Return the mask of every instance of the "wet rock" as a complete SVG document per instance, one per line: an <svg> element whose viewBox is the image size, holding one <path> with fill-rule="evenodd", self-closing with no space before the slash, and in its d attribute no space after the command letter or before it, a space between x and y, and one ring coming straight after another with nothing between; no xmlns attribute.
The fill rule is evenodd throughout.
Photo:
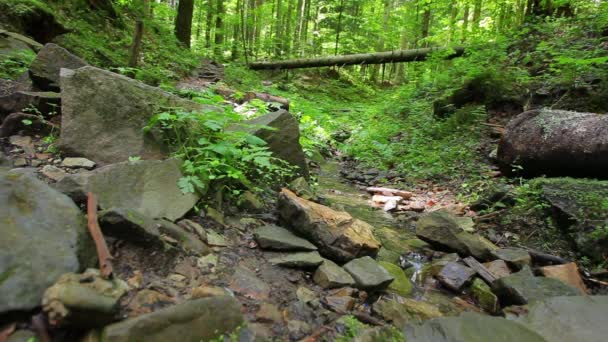
<svg viewBox="0 0 608 342"><path fill-rule="evenodd" d="M317 250L317 247L308 241L297 236L288 230L284 228L272 225L268 225L257 229L254 233L255 238L261 248L266 249L290 251L299 250Z"/></svg>
<svg viewBox="0 0 608 342"><path fill-rule="evenodd" d="M248 126L235 126L232 130L243 130L260 138L267 142L267 146L274 156L282 159L299 168L298 173L305 178L309 178L309 172L304 153L299 142L299 138L300 134L298 121L293 115L284 110L279 110L245 122ZM276 130L269 130L259 126L266 126L274 128Z"/></svg>
<svg viewBox="0 0 608 342"><path fill-rule="evenodd" d="M452 342L457 341L478 342L495 341L499 338L502 341L535 342L547 342L542 337L522 324L501 318L466 312L457 317L446 317L430 320L421 325L410 325L405 331L406 341L435 342Z"/></svg>
<svg viewBox="0 0 608 342"><path fill-rule="evenodd" d="M416 235L420 238L437 247L450 251L456 252L463 256L472 256L478 259L485 260L491 258L491 251L495 250L498 248L488 240L476 234L471 234L463 230L459 221L453 215L448 212L440 210L424 215L418 220L416 228Z"/></svg>
<svg viewBox="0 0 608 342"><path fill-rule="evenodd" d="M304 199L308 200L312 200L316 199L316 195L304 177L298 177L289 183L288 188L298 196Z"/></svg>
<svg viewBox="0 0 608 342"><path fill-rule="evenodd" d="M182 107L188 110L202 109L202 106L124 76L93 67L87 66L74 71L64 70L61 76L62 100L62 118L60 147L67 155L84 157L101 164L108 164L126 161L130 156L138 156L144 159L161 159L168 154L159 136L154 132L143 132L151 117L165 107Z"/></svg>
<svg viewBox="0 0 608 342"><path fill-rule="evenodd" d="M442 270L437 274L437 278L441 284L451 290L459 293L462 289L470 280L476 273L474 270L459 263L455 262L450 262L444 266Z"/></svg>
<svg viewBox="0 0 608 342"><path fill-rule="evenodd" d="M491 273L498 279L507 276L511 274L511 270L510 269L504 260L493 260L495 261L488 262L483 264L488 270Z"/></svg>
<svg viewBox="0 0 608 342"><path fill-rule="evenodd" d="M279 196L279 212L282 219L289 224L291 229L299 235L306 238L318 247L320 253L328 258L340 261L347 261L357 257L368 255L375 256L380 248L380 244L374 236L372 226L360 220L354 218L346 212L339 212L327 207L298 197L288 189L283 189Z"/></svg>
<svg viewBox="0 0 608 342"><path fill-rule="evenodd" d="M503 304L525 305L532 300L539 300L551 297L560 296L575 296L579 294L578 290L568 285L557 279L541 277L535 277L528 268L524 269L509 276L498 279L493 285L493 291L500 299Z"/></svg>
<svg viewBox="0 0 608 342"><path fill-rule="evenodd" d="M355 299L349 296L325 296L324 303L328 309L333 311L337 313L344 313L348 312L353 309L355 303Z"/></svg>
<svg viewBox="0 0 608 342"><path fill-rule="evenodd" d="M548 176L585 176L591 178L598 177L605 178L605 171L608 167L608 162L605 157L608 152L608 147L605 138L608 134L608 116L591 113L575 112L560 110L541 109L528 111L520 114L508 123L498 149L498 158L504 172L509 173L514 163L523 167L523 171L527 176L544 174Z"/></svg>
<svg viewBox="0 0 608 342"><path fill-rule="evenodd" d="M263 301L268 299L270 294L270 287L265 282L260 279L251 271L245 267L239 266L235 271L230 282L230 289L239 294L251 299Z"/></svg>
<svg viewBox="0 0 608 342"><path fill-rule="evenodd" d="M15 158L13 161L13 167L16 168L20 168L27 167L28 165L27 159L20 157L19 158Z"/></svg>
<svg viewBox="0 0 608 342"><path fill-rule="evenodd" d="M299 252L287 254L279 257L270 259L269 261L271 264L285 267L300 268L315 268L323 263L324 260L317 251L313 251L311 252Z"/></svg>
<svg viewBox="0 0 608 342"><path fill-rule="evenodd" d="M375 260L368 256L352 260L342 267L354 278L357 287L366 290L382 290L388 287L394 279L387 270L378 264Z"/></svg>
<svg viewBox="0 0 608 342"><path fill-rule="evenodd" d="M62 160L61 165L62 167L73 168L80 168L91 169L95 167L96 163L85 158L79 158L69 157Z"/></svg>
<svg viewBox="0 0 608 342"><path fill-rule="evenodd" d="M147 314L152 312L174 304L176 300L160 292L148 289L143 289L136 294L130 301L127 308L129 317L135 317L140 315Z"/></svg>
<svg viewBox="0 0 608 342"><path fill-rule="evenodd" d="M46 115L52 112L60 115L61 94L54 92L45 92L23 91L16 91L8 95L0 96L0 119L9 114L19 112L23 112L24 110L32 107L38 110L41 114Z"/></svg>
<svg viewBox="0 0 608 342"><path fill-rule="evenodd" d="M282 314L275 305L268 303L261 303L260 308L256 314L257 320L261 322L272 323L277 323L282 321Z"/></svg>
<svg viewBox="0 0 608 342"><path fill-rule="evenodd" d="M229 334L243 323L243 318L240 311L241 305L236 299L228 296L221 296L187 301L183 303L110 325L104 328L102 334L105 340L120 342L137 341L164 341L177 340L187 342L209 341L223 334Z"/></svg>
<svg viewBox="0 0 608 342"><path fill-rule="evenodd" d="M329 260L325 260L317 269L313 277L313 279L317 284L326 289L347 286L351 286L355 284L354 280L349 273L333 262Z"/></svg>
<svg viewBox="0 0 608 342"><path fill-rule="evenodd" d="M392 322L396 326L401 327L408 323L415 323L434 318L443 316L438 308L426 302L408 299L404 299L400 302L384 299L373 304L372 308L373 312L377 314L387 321Z"/></svg>
<svg viewBox="0 0 608 342"><path fill-rule="evenodd" d="M2 232L0 243L0 279L0 312L19 310L31 310L40 304L44 290L53 284L62 274L77 271L91 262L94 251L86 226L86 222L78 207L66 196L51 188L31 173L21 173L0 168L0 213Z"/></svg>
<svg viewBox="0 0 608 342"><path fill-rule="evenodd" d="M92 192L97 196L99 205L102 209L117 208L136 211L150 218L166 218L173 221L179 218L192 209L200 197L194 194L183 194L177 186L177 182L182 176L180 169L180 161L173 159L160 161L150 160L131 162L125 162L109 165L95 170L66 176L54 185L55 188L68 195L78 202L84 202L87 192Z"/></svg>
<svg viewBox="0 0 608 342"><path fill-rule="evenodd" d="M63 170L55 166L51 165L45 165L41 170L40 172L46 177L54 181L58 181L60 180L68 174Z"/></svg>
<svg viewBox="0 0 608 342"><path fill-rule="evenodd" d="M582 295L587 294L587 290L585 285L581 277L576 263L572 262L567 264L550 266L541 267L540 271L543 276L550 278L554 278L559 280L569 285L578 289Z"/></svg>
<svg viewBox="0 0 608 342"><path fill-rule="evenodd" d="M53 43L48 43L41 49L34 60L30 65L29 70L29 74L32 80L37 87L44 90L55 91L60 91L60 69L77 69L88 65L87 62L69 52L65 49Z"/></svg>
<svg viewBox="0 0 608 342"><path fill-rule="evenodd" d="M43 309L47 315L52 325L69 325L81 328L92 328L104 326L114 320L118 311L118 301L128 290L128 285L123 281L116 278L109 280L102 279L97 269L89 269L82 274L68 273L63 275L50 287L45 291L42 301Z"/></svg>
<svg viewBox="0 0 608 342"><path fill-rule="evenodd" d="M531 263L531 257L528 252L524 249L518 248L500 248L500 249L492 251L492 255L498 259L503 260L513 267L518 270L525 266L529 266Z"/></svg>
<svg viewBox="0 0 608 342"><path fill-rule="evenodd" d="M225 223L225 218L223 213L211 207L208 207L206 211L206 215L214 221L218 223L223 226L227 223Z"/></svg>
<svg viewBox="0 0 608 342"><path fill-rule="evenodd" d="M386 249L401 255L404 254L429 247L427 243L421 240L412 237L412 233L399 230L401 231L385 227L380 229L375 230L374 233L382 244L382 248Z"/></svg>
<svg viewBox="0 0 608 342"><path fill-rule="evenodd" d="M523 324L531 330L544 337L546 341L604 341L608 333L608 327L605 316L608 309L608 296L569 296L567 297L556 297L550 298L530 304L527 315L514 320Z"/></svg>
<svg viewBox="0 0 608 342"><path fill-rule="evenodd" d="M392 292L396 293L404 297L410 295L413 290L413 285L410 279L406 275L404 271L398 266L394 264L380 261L378 265L382 266L395 280L389 284L388 290Z"/></svg>
<svg viewBox="0 0 608 342"><path fill-rule="evenodd" d="M500 309L497 296L493 293L491 289L482 279L476 278L473 282L471 286L471 293L473 297L482 309L490 313L495 313Z"/></svg>

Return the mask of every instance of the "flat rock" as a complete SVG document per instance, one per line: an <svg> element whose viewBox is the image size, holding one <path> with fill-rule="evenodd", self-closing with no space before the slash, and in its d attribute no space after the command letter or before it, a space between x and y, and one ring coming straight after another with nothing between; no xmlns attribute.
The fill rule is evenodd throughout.
<svg viewBox="0 0 608 342"><path fill-rule="evenodd" d="M90 169L94 168L96 164L92 161L85 158L70 157L64 158L61 163L61 167L74 168L81 168Z"/></svg>
<svg viewBox="0 0 608 342"><path fill-rule="evenodd" d="M471 293L473 297L482 309L489 313L496 313L500 308L497 296L492 292L490 287L484 281L479 278L475 278L472 283L471 288Z"/></svg>
<svg viewBox="0 0 608 342"><path fill-rule="evenodd" d="M45 165L40 171L42 175L54 181L58 181L60 180L68 174L63 170L55 166L51 165Z"/></svg>
<svg viewBox="0 0 608 342"><path fill-rule="evenodd" d="M127 77L91 66L87 66L73 71L65 70L61 75L62 101L62 115L60 148L66 155L84 157L103 165L125 161L132 156L138 156L145 160L150 159L162 159L167 156L167 151L160 136L154 132L144 132L143 128L148 124L151 118L163 108L172 107L182 107L188 110L203 109L201 105L168 93L158 88L152 87Z"/></svg>
<svg viewBox="0 0 608 342"><path fill-rule="evenodd" d="M257 277L255 273L240 265L235 271L230 282L230 289L239 294L251 299L262 301L267 300L270 295L270 287L263 281Z"/></svg>
<svg viewBox="0 0 608 342"><path fill-rule="evenodd" d="M486 260L492 257L491 252L499 248L492 243L479 235L466 232L462 222L458 220L456 216L446 211L438 210L422 216L418 221L416 227L416 235L421 239L436 247L452 252L458 252L462 257L471 256L481 260Z"/></svg>
<svg viewBox="0 0 608 342"><path fill-rule="evenodd" d="M278 308L274 305L269 303L261 303L260 308L256 314L257 320L261 322L272 323L277 323L282 321L283 319L282 315Z"/></svg>
<svg viewBox="0 0 608 342"><path fill-rule="evenodd" d="M488 270L491 273L498 279L507 276L511 274L511 271L509 267L504 260L493 260L495 261L488 262L483 264Z"/></svg>
<svg viewBox="0 0 608 342"><path fill-rule="evenodd" d="M518 270L527 265L529 266L531 263L531 257L529 253L525 249L517 248L501 248L496 250L492 251L492 255L498 259L502 260L506 262L513 267Z"/></svg>
<svg viewBox="0 0 608 342"><path fill-rule="evenodd" d="M241 305L235 298L228 296L218 296L214 297L192 300L173 306L110 325L104 328L102 332L104 340L120 342L142 341L159 342L171 341L196 342L213 340L223 334L229 334L243 323L243 317L241 313Z"/></svg>
<svg viewBox="0 0 608 342"><path fill-rule="evenodd" d="M381 290L387 288L394 279L387 270L378 264L375 260L368 256L352 260L342 267L352 276L356 283L356 287L367 290Z"/></svg>
<svg viewBox="0 0 608 342"><path fill-rule="evenodd" d="M347 286L351 286L355 284L354 280L348 272L347 272L341 267L330 260L325 260L317 269L312 279L319 285L324 288L333 288Z"/></svg>
<svg viewBox="0 0 608 342"><path fill-rule="evenodd" d="M64 68L69 69L76 69L88 65L86 61L72 54L64 48L52 43L48 43L41 49L34 60L30 65L29 74L32 80L37 87L44 90L55 91L60 91L60 69Z"/></svg>
<svg viewBox="0 0 608 342"><path fill-rule="evenodd" d="M553 278L539 277L535 277L527 267L522 270L509 276L498 279L493 285L493 290L498 296L503 304L523 305L533 300L539 300L551 297L562 296L575 296L579 294L579 290L566 284L559 280Z"/></svg>
<svg viewBox="0 0 608 342"><path fill-rule="evenodd" d="M196 194L184 194L178 189L177 182L182 176L180 168L181 162L175 159L162 160L164 161L149 160L133 162L124 162L105 166L95 170L66 176L54 185L55 188L68 195L78 202L84 202L87 192L92 192L97 196L99 205L102 209L117 208L135 211L151 218L166 218L173 221L181 217L194 207L199 198Z"/></svg>
<svg viewBox="0 0 608 342"><path fill-rule="evenodd" d="M456 292L460 292L462 289L471 279L476 273L474 270L461 264L457 262L448 262L443 268L437 275L437 279L441 282L440 283L449 289Z"/></svg>
<svg viewBox="0 0 608 342"><path fill-rule="evenodd" d="M565 264L541 267L540 271L543 276L550 278L554 278L559 280L569 285L578 289L582 295L587 295L587 289L581 277L577 264L573 262Z"/></svg>
<svg viewBox="0 0 608 342"><path fill-rule="evenodd" d="M282 219L289 224L288 228L311 242L319 248L319 252L324 256L339 262L351 260L357 257L367 256L375 256L380 248L380 244L374 236L372 226L360 220L354 218L346 212L336 211L328 207L298 197L292 192L286 189L282 189L278 202L278 210Z"/></svg>
<svg viewBox="0 0 608 342"><path fill-rule="evenodd" d="M312 251L310 252L297 252L288 254L275 258L270 259L269 262L272 264L280 266L298 268L314 268L322 264L324 260L317 251Z"/></svg>
<svg viewBox="0 0 608 342"><path fill-rule="evenodd" d="M404 297L410 295L413 290L413 285L411 281L400 266L387 262L380 261L379 265L386 269L389 274L394 278L394 281L389 285L388 290L392 292L396 293Z"/></svg>
<svg viewBox="0 0 608 342"><path fill-rule="evenodd" d="M355 298L348 296L326 296L324 303L328 309L341 314L346 313L353 309L355 302Z"/></svg>
<svg viewBox="0 0 608 342"><path fill-rule="evenodd" d="M308 241L295 235L287 229L273 225L268 225L257 229L254 233L255 238L261 248L266 249L290 251L299 250L317 250L317 247Z"/></svg>
<svg viewBox="0 0 608 342"><path fill-rule="evenodd" d="M391 322L398 327L402 327L408 323L417 323L426 320L443 316L437 307L429 303L422 301L418 301L410 299L403 299L402 303L393 300L383 299L374 303L372 307L373 312L377 314L387 321Z"/></svg>
<svg viewBox="0 0 608 342"><path fill-rule="evenodd" d="M94 248L88 234L85 220L79 209L70 198L51 188L31 173L12 172L0 168L0 224L2 228L2 237L0 241L0 272L2 281L0 281L0 312L19 310L31 310L39 305L44 291L56 281L62 274L76 271L93 260Z"/></svg>

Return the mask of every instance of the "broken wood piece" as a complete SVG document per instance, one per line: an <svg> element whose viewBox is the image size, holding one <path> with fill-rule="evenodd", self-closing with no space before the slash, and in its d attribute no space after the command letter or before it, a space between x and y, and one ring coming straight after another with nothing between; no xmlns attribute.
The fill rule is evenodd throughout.
<svg viewBox="0 0 608 342"><path fill-rule="evenodd" d="M545 253L532 249L526 248L532 259L535 263L543 265L561 264L565 264L571 262L563 258L553 255Z"/></svg>
<svg viewBox="0 0 608 342"><path fill-rule="evenodd" d="M95 243L99 261L100 274L103 279L108 279L112 276L113 270L112 264L111 262L112 258L98 223L97 214L97 200L95 195L90 191L88 194L87 208L88 224L89 231Z"/></svg>
<svg viewBox="0 0 608 342"><path fill-rule="evenodd" d="M372 201L378 203L386 203L390 201L395 201L398 203L402 202L404 200L403 197L399 196L391 196L377 195L373 195L372 197Z"/></svg>
<svg viewBox="0 0 608 342"><path fill-rule="evenodd" d="M366 191L372 194L389 194L393 196L398 196L403 198L406 199L413 197L413 193L408 191L389 188L379 187L368 187L367 186Z"/></svg>
<svg viewBox="0 0 608 342"><path fill-rule="evenodd" d="M267 93L253 92L249 92L245 94L244 99L246 101L250 101L254 99L258 99L265 102L272 103L279 103L281 109L289 110L290 103L288 99L281 97L272 95Z"/></svg>
<svg viewBox="0 0 608 342"><path fill-rule="evenodd" d="M475 258L471 257L463 258L463 262L466 264L475 271L476 271L479 276L487 283L491 286L496 279L497 279L485 266L478 262Z"/></svg>

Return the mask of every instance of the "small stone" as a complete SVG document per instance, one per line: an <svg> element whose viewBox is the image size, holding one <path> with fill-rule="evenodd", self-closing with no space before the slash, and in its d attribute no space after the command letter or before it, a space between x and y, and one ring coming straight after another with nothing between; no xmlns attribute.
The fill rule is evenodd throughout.
<svg viewBox="0 0 608 342"><path fill-rule="evenodd" d="M442 315L438 308L427 302L408 299L404 299L400 302L386 299L382 299L374 303L372 307L373 312L380 316L385 320L392 323L396 326L403 326L409 323L415 323L434 318L441 317Z"/></svg>
<svg viewBox="0 0 608 342"><path fill-rule="evenodd" d="M128 279L127 280L127 284L132 288L138 289L139 288L143 285L144 278L142 272L139 270L135 270L132 277Z"/></svg>
<svg viewBox="0 0 608 342"><path fill-rule="evenodd" d="M504 260L495 260L490 262L484 263L484 265L496 278L497 279L507 276L511 274L511 271L507 264Z"/></svg>
<svg viewBox="0 0 608 342"><path fill-rule="evenodd" d="M187 280L188 279L184 276L180 274L169 274L171 275L167 276L167 280L171 281L175 286L183 288L186 284L185 283Z"/></svg>
<svg viewBox="0 0 608 342"><path fill-rule="evenodd" d="M287 325L289 333L290 338L293 340L299 340L310 334L312 331L312 329L308 323L298 320L290 320Z"/></svg>
<svg viewBox="0 0 608 342"><path fill-rule="evenodd" d="M316 294L311 290L305 287L299 287L296 292L296 295L299 301L301 301L305 303L309 303L317 298ZM328 260L324 261L327 262L327 261Z"/></svg>
<svg viewBox="0 0 608 342"><path fill-rule="evenodd" d="M291 251L294 250L317 250L317 247L308 241L295 235L287 229L273 225L269 225L257 229L254 234L256 240L261 248L267 249Z"/></svg>
<svg viewBox="0 0 608 342"><path fill-rule="evenodd" d="M346 313L353 308L355 303L355 299L349 296L326 296L325 299L325 303L329 309L340 314Z"/></svg>
<svg viewBox="0 0 608 342"><path fill-rule="evenodd" d="M28 166L28 163L26 159L21 157L19 158L15 158L13 161L13 167L16 168L24 167Z"/></svg>
<svg viewBox="0 0 608 342"><path fill-rule="evenodd" d="M482 309L489 313L494 313L498 311L499 307L498 299L496 295L492 292L490 287L482 280L476 277L473 282L471 288L471 292L473 297Z"/></svg>
<svg viewBox="0 0 608 342"><path fill-rule="evenodd" d="M273 323L277 323L282 321L282 314L275 305L267 303L260 304L260 308L256 314L257 320L261 322Z"/></svg>
<svg viewBox="0 0 608 342"><path fill-rule="evenodd" d="M178 225L196 234L201 238L206 241L206 233L203 227L199 224L198 223L188 219L183 219L178 222Z"/></svg>
<svg viewBox="0 0 608 342"><path fill-rule="evenodd" d="M31 166L34 167L38 167L43 164L42 163L40 160L38 160L34 159L34 160L31 161Z"/></svg>
<svg viewBox="0 0 608 342"><path fill-rule="evenodd" d="M221 235L210 229L207 229L206 232L207 244L211 246L222 247L230 246L229 245L222 234Z"/></svg>
<svg viewBox="0 0 608 342"><path fill-rule="evenodd" d="M217 255L213 254L208 254L208 255L201 257L197 259L197 267L201 269L204 272L214 273L215 271L216 266L218 262L218 258Z"/></svg>
<svg viewBox="0 0 608 342"><path fill-rule="evenodd" d="M304 177L298 177L288 184L288 188L292 191L298 196L307 200L314 200L316 197L312 189Z"/></svg>
<svg viewBox="0 0 608 342"><path fill-rule="evenodd" d="M50 179L55 181L59 181L64 177L68 174L67 173L61 169L55 166L51 165L45 165L41 170L40 172L46 177Z"/></svg>
<svg viewBox="0 0 608 342"><path fill-rule="evenodd" d="M329 260L325 260L323 264L317 269L312 279L319 285L324 288L332 288L346 286L351 286L355 284L354 280L349 273L333 262Z"/></svg>
<svg viewBox="0 0 608 342"><path fill-rule="evenodd" d="M466 283L474 276L476 272L470 268L460 264L456 262L451 262L446 265L443 268L437 275L437 278L441 283L443 285L449 289L456 292L460 292Z"/></svg>
<svg viewBox="0 0 608 342"><path fill-rule="evenodd" d="M501 248L491 252L493 256L497 258L505 261L516 269L518 270L523 267L531 264L531 257L528 252L524 249L518 248Z"/></svg>
<svg viewBox="0 0 608 342"><path fill-rule="evenodd" d="M223 296L228 294L228 292L224 289L220 287L214 286L198 286L200 287L193 288L191 292L191 299L205 298L210 297L219 296Z"/></svg>
<svg viewBox="0 0 608 342"><path fill-rule="evenodd" d="M251 271L244 267L240 266L235 270L230 283L230 287L233 291L251 299L263 301L268 299L270 295L270 289L267 283L261 280Z"/></svg>
<svg viewBox="0 0 608 342"><path fill-rule="evenodd" d="M218 223L224 226L225 224L224 214L217 210L211 207L208 207L207 210L206 215L213 220Z"/></svg>
<svg viewBox="0 0 608 342"><path fill-rule="evenodd" d="M129 317L135 317L140 315L149 313L167 306L174 304L174 300L170 297L160 292L148 289L145 289L138 292L129 303L127 308L129 311Z"/></svg>
<svg viewBox="0 0 608 342"><path fill-rule="evenodd" d="M404 271L398 266L394 264L380 261L379 264L388 271L388 273L395 279L389 286L389 290L402 296L408 296L413 290L413 285L410 279L406 275Z"/></svg>
<svg viewBox="0 0 608 342"><path fill-rule="evenodd" d="M240 207L251 212L257 212L263 209L264 208L264 204L260 198L256 195L250 191L246 191L241 195L240 199L239 206Z"/></svg>
<svg viewBox="0 0 608 342"><path fill-rule="evenodd" d="M288 254L284 256L270 259L270 264L277 265L286 267L301 268L313 268L318 266L324 262L324 259L320 256L318 252L313 251L311 252L300 252Z"/></svg>
<svg viewBox="0 0 608 342"><path fill-rule="evenodd" d="M358 288L369 290L380 290L386 288L395 279L373 259L367 255L365 257L354 259L347 263L343 267L354 279Z"/></svg>
<svg viewBox="0 0 608 342"><path fill-rule="evenodd" d="M541 273L546 277L550 278L554 278L559 280L578 289L582 295L586 295L587 291L586 287L581 277L576 263L573 262L561 265L547 266L540 268Z"/></svg>
<svg viewBox="0 0 608 342"><path fill-rule="evenodd" d="M80 168L91 169L95 167L96 163L92 161L85 158L75 158L69 157L64 159L61 163L61 166L69 168Z"/></svg>

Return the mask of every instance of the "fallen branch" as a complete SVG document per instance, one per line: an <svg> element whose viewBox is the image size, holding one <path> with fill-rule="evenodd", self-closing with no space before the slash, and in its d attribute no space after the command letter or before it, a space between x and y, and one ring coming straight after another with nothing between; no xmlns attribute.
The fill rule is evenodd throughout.
<svg viewBox="0 0 608 342"><path fill-rule="evenodd" d="M408 191L401 190L389 188L379 187L368 187L367 186L366 191L372 194L379 194L391 196L398 196L403 198L406 199L413 197L413 193Z"/></svg>
<svg viewBox="0 0 608 342"><path fill-rule="evenodd" d="M492 285L496 279L496 277L484 266L475 259L476 258L471 257L463 258L463 262L476 271L479 276L490 285Z"/></svg>
<svg viewBox="0 0 608 342"><path fill-rule="evenodd" d="M534 262L541 264L565 264L571 262L565 259L554 255L548 254L532 249L527 248L527 250Z"/></svg>
<svg viewBox="0 0 608 342"><path fill-rule="evenodd" d="M586 280L593 283L603 286L608 286L608 282L606 282L591 278L587 278Z"/></svg>
<svg viewBox="0 0 608 342"><path fill-rule="evenodd" d="M98 223L97 214L97 200L95 196L91 191L88 194L87 208L88 222L88 229L95 243L99 261L100 274L103 279L108 279L112 276L113 270L112 264L111 262L112 258Z"/></svg>

